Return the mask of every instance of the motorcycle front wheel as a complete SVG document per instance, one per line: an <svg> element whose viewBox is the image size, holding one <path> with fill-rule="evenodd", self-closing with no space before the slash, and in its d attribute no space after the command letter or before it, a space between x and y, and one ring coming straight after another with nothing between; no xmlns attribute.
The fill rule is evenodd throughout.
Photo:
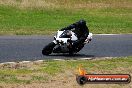
<svg viewBox="0 0 132 88"><path fill-rule="evenodd" d="M43 48L42 53L44 55L48 55L52 53L54 46L55 48L55 43L52 42L50 43Z"/></svg>

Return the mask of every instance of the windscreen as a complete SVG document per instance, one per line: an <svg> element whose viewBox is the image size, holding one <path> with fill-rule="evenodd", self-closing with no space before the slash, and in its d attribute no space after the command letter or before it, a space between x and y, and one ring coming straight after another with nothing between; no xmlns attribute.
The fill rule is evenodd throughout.
<svg viewBox="0 0 132 88"><path fill-rule="evenodd" d="M58 37L61 38L71 38L72 35L70 30L66 30Z"/></svg>

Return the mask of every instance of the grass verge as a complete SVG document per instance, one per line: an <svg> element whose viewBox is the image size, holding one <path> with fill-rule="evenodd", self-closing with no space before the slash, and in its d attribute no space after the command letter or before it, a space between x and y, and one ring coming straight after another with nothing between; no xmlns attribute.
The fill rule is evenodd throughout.
<svg viewBox="0 0 132 88"><path fill-rule="evenodd" d="M78 67L81 63L85 69L86 69L87 73L101 74L128 74L132 75L132 57L123 57L125 58L119 58L105 59L87 60L74 60L58 61L48 60L43 62L39 64L34 62L23 64L18 63L14 65L7 64L5 65L1 65L0 68L0 86L1 84L3 88L8 86L9 85L8 87L14 87L22 85L31 85L29 86L37 85L36 88L44 86L50 87L54 87L57 82L58 84L58 79L61 84L63 85L69 86L69 82L72 87L76 87L78 86L75 79L75 75L78 74ZM123 86L127 88L127 87L131 85L131 82L130 84L124 85L117 84L115 85L114 86L118 88ZM114 85L105 84L110 86L110 88ZM61 86L60 85L56 85L56 87ZM86 87L87 88L87 83L84 88ZM94 86L97 88L99 88L98 86ZM92 83L90 86L93 87ZM47 85L50 83L52 85ZM52 84L53 81L54 84ZM42 85L38 85L39 84L40 84ZM101 84L100 87L100 88L101 88ZM5 84L6 82L6 86ZM102 85L103 87L103 84Z"/></svg>
<svg viewBox="0 0 132 88"><path fill-rule="evenodd" d="M94 0L96 1L90 0L77 0L79 1L73 0L46 0L38 0L37 2L34 0L35 1L29 0L11 0L3 1L5 0L1 1L0 2L0 35L34 35L47 34L51 34L60 29L63 27L67 26L72 23L81 19L85 19L88 23L86 24L88 25L91 32L96 33L132 33L132 17L131 19L132 11L132 4L131 0Z"/></svg>

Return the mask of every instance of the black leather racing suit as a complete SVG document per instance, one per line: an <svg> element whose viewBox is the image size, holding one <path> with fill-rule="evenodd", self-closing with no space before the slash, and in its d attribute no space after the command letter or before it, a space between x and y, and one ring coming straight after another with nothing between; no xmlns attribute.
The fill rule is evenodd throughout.
<svg viewBox="0 0 132 88"><path fill-rule="evenodd" d="M72 46L73 48L74 49L84 43L84 42L89 34L89 30L86 24L86 21L85 20L81 20L79 21L74 23L66 27L61 29L61 31L66 30L71 30L77 35L78 39L78 40L74 42Z"/></svg>

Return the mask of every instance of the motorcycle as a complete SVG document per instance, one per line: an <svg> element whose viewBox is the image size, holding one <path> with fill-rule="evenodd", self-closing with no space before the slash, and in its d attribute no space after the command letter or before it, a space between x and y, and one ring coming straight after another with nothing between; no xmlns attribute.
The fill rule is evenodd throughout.
<svg viewBox="0 0 132 88"><path fill-rule="evenodd" d="M87 37L87 38L83 44L79 44L79 46L73 49L72 45L73 43L74 42L78 40L77 36L74 32L70 30L66 30L62 31L58 30L56 35L54 36L54 40L43 48L42 53L44 55L48 55L52 53L69 53L70 55L74 54L78 52L83 48L85 44L89 43L92 39L92 35L94 34L90 33L89 34Z"/></svg>

